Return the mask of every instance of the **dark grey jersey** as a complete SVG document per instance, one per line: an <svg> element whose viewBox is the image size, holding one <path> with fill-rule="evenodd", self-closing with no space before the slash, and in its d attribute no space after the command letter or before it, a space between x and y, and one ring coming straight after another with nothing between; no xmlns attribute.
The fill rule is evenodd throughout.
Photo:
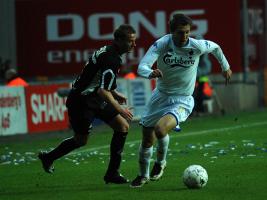
<svg viewBox="0 0 267 200"><path fill-rule="evenodd" d="M88 61L84 67L81 73L73 83L73 89L79 92L83 95L94 93L98 88L102 88L108 90L113 90L117 87L116 82L116 77L122 61L120 56L113 45L109 46L105 46L95 51L90 57Z"/></svg>

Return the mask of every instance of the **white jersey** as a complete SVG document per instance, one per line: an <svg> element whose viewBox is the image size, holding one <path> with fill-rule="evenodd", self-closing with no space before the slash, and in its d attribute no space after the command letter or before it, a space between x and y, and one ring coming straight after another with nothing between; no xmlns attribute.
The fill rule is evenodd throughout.
<svg viewBox="0 0 267 200"><path fill-rule="evenodd" d="M176 47L173 42L171 33L162 37L155 42L149 49L145 55L142 59L138 67L138 74L143 77L148 78L152 71L151 67L157 60L157 68L161 70L163 74L163 78L158 78L156 86L159 91L169 95L192 95L194 90L197 72L197 67L199 62L199 58L202 54L209 53L213 54L220 64L223 71L227 71L230 67L227 60L224 55L219 45L211 41L205 40L199 40L189 37L188 41L186 45L182 47Z"/></svg>

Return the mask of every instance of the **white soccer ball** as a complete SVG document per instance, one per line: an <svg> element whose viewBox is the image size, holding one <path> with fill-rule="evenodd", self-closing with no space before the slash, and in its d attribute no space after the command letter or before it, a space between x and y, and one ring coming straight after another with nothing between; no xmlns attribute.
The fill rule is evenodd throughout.
<svg viewBox="0 0 267 200"><path fill-rule="evenodd" d="M186 168L183 174L183 181L186 186L191 189L192 188L202 188L207 184L208 180L208 176L207 172L202 166L198 165L190 165L190 166Z"/></svg>

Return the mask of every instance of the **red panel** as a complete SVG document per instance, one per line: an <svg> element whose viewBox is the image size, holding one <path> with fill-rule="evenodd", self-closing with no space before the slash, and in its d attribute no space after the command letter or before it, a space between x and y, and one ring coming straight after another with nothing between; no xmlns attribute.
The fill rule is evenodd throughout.
<svg viewBox="0 0 267 200"><path fill-rule="evenodd" d="M41 132L59 130L68 129L68 119L67 112L65 104L65 100L57 95L57 89L63 87L68 87L68 84L56 84L58 85L36 86L29 86L25 88L26 97L26 101L28 124L28 129L29 133Z"/></svg>
<svg viewBox="0 0 267 200"><path fill-rule="evenodd" d="M183 0L179 1L165 0L163 4L161 0L147 1L143 1L141 5L137 1L125 0L116 0L116 3L112 4L107 0L90 1L86 0L79 0L73 1L59 0L55 1L51 0L39 1L34 0L20 1L16 0L17 55L18 59L17 63L21 74L25 76L47 76L70 75L79 73L90 51L103 45L110 43L112 36L104 37L113 32L116 26L121 23L130 23L137 29L138 35L137 48L133 55L127 56L125 65L137 66L138 60L153 42L156 39L168 32L168 23L171 13L178 10L185 10L200 26L194 28L199 32L203 29L205 33L204 37L220 44L234 71L241 71L241 50L240 21L240 8L239 1L225 0L223 3L212 0L201 1L197 0ZM214 72L219 72L218 64L214 62ZM61 20L55 20L60 14Z"/></svg>

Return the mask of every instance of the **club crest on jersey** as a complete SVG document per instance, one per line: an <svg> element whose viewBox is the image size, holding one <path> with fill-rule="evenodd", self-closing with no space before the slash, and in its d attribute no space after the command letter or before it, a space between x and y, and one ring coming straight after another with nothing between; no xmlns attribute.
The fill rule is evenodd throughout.
<svg viewBox="0 0 267 200"><path fill-rule="evenodd" d="M192 49L188 52L191 57L194 53L194 52Z"/></svg>
<svg viewBox="0 0 267 200"><path fill-rule="evenodd" d="M189 59L191 59L193 54L194 54L194 51L192 49L188 52L189 56Z"/></svg>
<svg viewBox="0 0 267 200"><path fill-rule="evenodd" d="M195 61L190 58L188 59L183 58L185 57L179 57L170 53L171 52L167 52L165 56L163 58L163 62L167 65L171 66L171 68L175 67L179 67L188 68L194 65Z"/></svg>

